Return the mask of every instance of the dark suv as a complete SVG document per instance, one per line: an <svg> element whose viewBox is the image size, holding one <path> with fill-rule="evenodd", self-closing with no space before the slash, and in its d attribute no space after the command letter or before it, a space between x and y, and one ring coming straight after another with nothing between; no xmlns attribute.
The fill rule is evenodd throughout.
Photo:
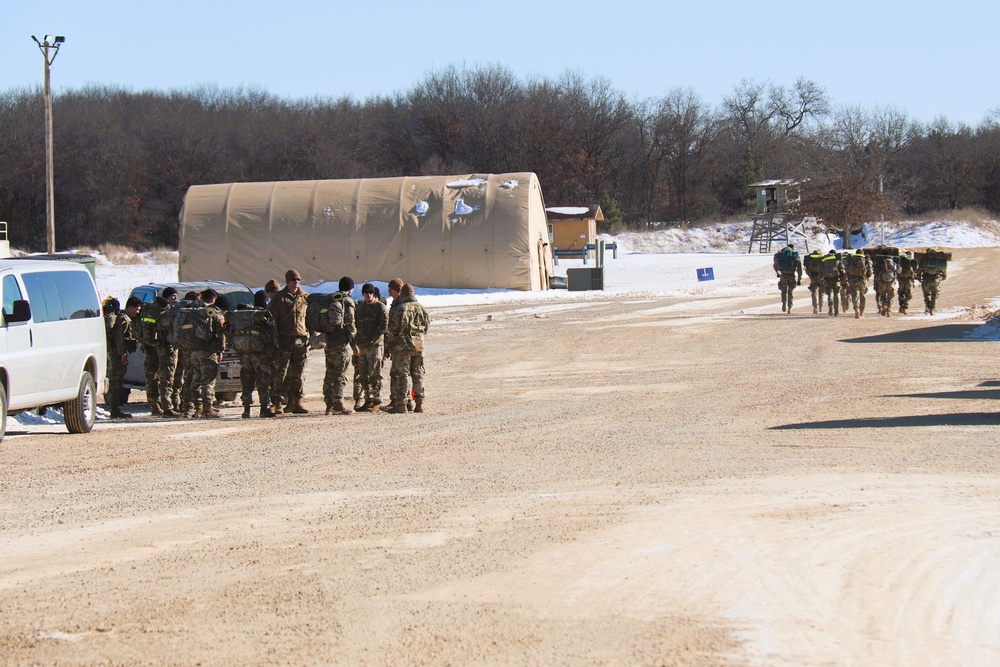
<svg viewBox="0 0 1000 667"><path fill-rule="evenodd" d="M235 310L239 305L244 304L252 307L254 300L254 293L246 286L240 283L213 281L201 281L199 282L167 283L152 283L135 287L130 291L130 296L137 296L145 303L150 302L167 287L175 287L181 299L189 291L200 292L207 288L213 289L228 300L230 309ZM216 385L216 397L223 401L233 401L241 390L239 355L227 348L219 365L219 374ZM145 390L144 363L144 354L141 346L131 355L127 366L124 384L127 389Z"/></svg>

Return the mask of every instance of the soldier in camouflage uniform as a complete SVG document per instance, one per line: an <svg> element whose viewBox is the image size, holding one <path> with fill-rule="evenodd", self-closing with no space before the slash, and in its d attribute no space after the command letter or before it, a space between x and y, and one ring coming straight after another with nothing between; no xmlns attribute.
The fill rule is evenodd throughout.
<svg viewBox="0 0 1000 667"><path fill-rule="evenodd" d="M915 270L916 264L911 251L906 251L899 259L900 264L898 276L898 293L899 313L903 314L907 314L909 303L912 298L912 288L915 276Z"/></svg>
<svg viewBox="0 0 1000 667"><path fill-rule="evenodd" d="M845 272L847 276L847 283L842 292L843 296L843 311L847 312L848 298L853 306L855 318L859 318L863 316L866 304L866 295L868 288L868 281L873 275L872 265L870 260L862 251L858 250L846 256L845 261Z"/></svg>
<svg viewBox="0 0 1000 667"><path fill-rule="evenodd" d="M834 250L830 250L820 263L820 270L827 299L830 317L839 315L841 284L846 281L846 274L840 258Z"/></svg>
<svg viewBox="0 0 1000 667"><path fill-rule="evenodd" d="M931 315L934 315L937 300L940 294L940 283L946 279L946 264L929 263L925 254L925 258L919 269L919 279L921 283L925 306L925 312ZM927 254L938 252L938 248L929 248Z"/></svg>
<svg viewBox="0 0 1000 667"><path fill-rule="evenodd" d="M819 270L823 255L820 251L816 250L805 257L803 264L806 273L809 279L808 289L810 290L813 312L815 315L823 310L823 288L822 279Z"/></svg>
<svg viewBox="0 0 1000 667"><path fill-rule="evenodd" d="M226 344L225 329L225 314L228 310L228 303L225 297L220 297L213 289L209 288L200 293L201 301L205 304L202 315L211 321L212 338L200 347L189 350L187 362L191 376L191 391L184 400L186 407L193 401L197 407L200 398L200 409L197 414L204 418L221 418L223 414L213 406L216 382L223 350Z"/></svg>
<svg viewBox="0 0 1000 667"><path fill-rule="evenodd" d="M895 290L896 280L898 270L897 259L893 256L886 254L876 255L874 262L874 285L879 314L886 317L890 317Z"/></svg>
<svg viewBox="0 0 1000 667"><path fill-rule="evenodd" d="M340 300L343 308L343 324L339 330L325 332L325 355L326 369L323 385L323 393L326 405L326 415L351 414L353 410L344 403L344 392L348 384L348 374L355 351L355 339L357 332L355 320L355 304L352 297L355 282L349 277L345 276L340 279L338 286L338 293L343 296Z"/></svg>
<svg viewBox="0 0 1000 667"><path fill-rule="evenodd" d="M282 414L283 409L278 388L278 372L281 360L280 350L277 349L277 333L275 341L276 349L271 364L269 394L271 402L271 410L275 415ZM277 281L273 279L269 279L264 287L266 298L265 308L268 308L270 303L277 295L281 288Z"/></svg>
<svg viewBox="0 0 1000 667"><path fill-rule="evenodd" d="M275 382L278 402L286 402L284 411L299 414L308 413L308 409L301 405L301 401L304 395L302 378L305 364L307 360L309 333L304 322L308 306L308 295L301 287L301 278L296 270L290 269L285 274L286 286L275 294L267 306L274 318L278 335L279 362L277 366Z"/></svg>
<svg viewBox="0 0 1000 667"><path fill-rule="evenodd" d="M250 418L253 391L256 386L260 407L260 418L271 418L276 416L270 406L270 389L272 381L272 363L277 354L276 333L273 317L266 309L267 297L263 289L254 294L253 321L253 333L259 340L264 350L260 352L239 352L243 410L242 419Z"/></svg>
<svg viewBox="0 0 1000 667"><path fill-rule="evenodd" d="M386 339L386 350L392 360L390 371L390 404L385 410L390 413L403 414L407 413L407 402L411 392L410 382L412 381L412 393L415 397L414 412L423 412L425 393L423 381L424 375L424 338L428 330L430 318L426 310L415 299L413 287L406 282L399 290L398 295L393 293L392 283L389 291L393 298L393 304L390 310Z"/></svg>
<svg viewBox="0 0 1000 667"><path fill-rule="evenodd" d="M179 404L174 398L175 388L175 378L178 367L178 349L168 341L166 335L161 335L156 346L157 372L157 387L159 404L164 416L180 416L175 410ZM165 287L161 296L166 300L168 308L178 301L178 294L176 289L172 287Z"/></svg>
<svg viewBox="0 0 1000 667"><path fill-rule="evenodd" d="M778 285L782 301L782 312L790 313L793 305L793 291L796 286L801 284L802 270L802 264L791 243L773 256L773 268L779 280Z"/></svg>
<svg viewBox="0 0 1000 667"><path fill-rule="evenodd" d="M105 303L107 312L105 319L107 330L108 391L107 400L111 419L131 419L132 415L121 410L121 406L125 401L124 378L128 363L128 355L138 349L138 341L133 334L132 319L137 317L142 304L141 299L133 296L128 299L124 311L119 309L117 299L109 298Z"/></svg>
<svg viewBox="0 0 1000 667"><path fill-rule="evenodd" d="M357 329L356 344L359 352L356 357L358 370L358 383L363 392L365 402L358 409L363 412L377 410L381 404L382 376L382 369L384 350L384 337L388 323L388 308L379 300L377 288L369 282L362 287L363 300L358 302L356 310Z"/></svg>

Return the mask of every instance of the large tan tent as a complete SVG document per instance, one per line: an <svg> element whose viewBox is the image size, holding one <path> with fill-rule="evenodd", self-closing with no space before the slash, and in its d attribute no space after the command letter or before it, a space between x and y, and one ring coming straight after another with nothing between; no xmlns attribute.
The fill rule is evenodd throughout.
<svg viewBox="0 0 1000 667"><path fill-rule="evenodd" d="M183 281L228 280L259 287L271 277L281 281L287 269L296 268L306 283L334 281L347 274L358 282L401 278L414 285L437 288L503 288L525 290L548 290L552 267L544 204L538 179L534 173L198 185L189 188L181 213L179 278Z"/></svg>

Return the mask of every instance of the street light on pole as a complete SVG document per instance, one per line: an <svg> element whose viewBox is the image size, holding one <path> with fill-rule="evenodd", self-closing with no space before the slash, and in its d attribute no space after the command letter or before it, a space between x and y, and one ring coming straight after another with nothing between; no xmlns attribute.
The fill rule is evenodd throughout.
<svg viewBox="0 0 1000 667"><path fill-rule="evenodd" d="M50 77L50 68L59 50L60 45L66 41L64 36L45 35L41 42L33 35L31 36L42 52L45 63L44 76L44 87L46 134L46 229L47 253L55 253L54 185L53 158L53 132Z"/></svg>

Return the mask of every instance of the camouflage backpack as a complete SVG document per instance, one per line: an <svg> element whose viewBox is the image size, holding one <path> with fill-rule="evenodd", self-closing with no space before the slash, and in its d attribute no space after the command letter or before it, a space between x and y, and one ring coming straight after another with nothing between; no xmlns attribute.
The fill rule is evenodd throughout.
<svg viewBox="0 0 1000 667"><path fill-rule="evenodd" d="M214 334L212 327L212 318L216 309L209 306L178 308L174 311L171 329L172 342L182 349L189 350L205 349L205 344L213 338Z"/></svg>
<svg viewBox="0 0 1000 667"><path fill-rule="evenodd" d="M866 272L865 269L865 260L864 255L854 254L849 254L846 259L846 264L845 268L847 273L851 276L856 277L864 277Z"/></svg>
<svg viewBox="0 0 1000 667"><path fill-rule="evenodd" d="M318 294L309 300L306 316L306 328L311 331L326 333L332 333L341 329L344 325L345 299L350 299L341 292L336 292L332 294Z"/></svg>
<svg viewBox="0 0 1000 667"><path fill-rule="evenodd" d="M876 256L874 263L875 265L875 274L878 280L885 283L889 283L895 280L897 272L896 264L893 258L888 256Z"/></svg>
<svg viewBox="0 0 1000 667"><path fill-rule="evenodd" d="M163 313L164 307L154 301L145 303L141 307L136 323L135 330L137 338L143 343L150 346L156 346L162 339L162 334L158 322L159 318Z"/></svg>
<svg viewBox="0 0 1000 667"><path fill-rule="evenodd" d="M227 313L226 325L231 335L231 344L234 350L239 353L263 353L268 349L263 333L262 328L256 319L270 315L265 311L258 309L240 309Z"/></svg>
<svg viewBox="0 0 1000 667"><path fill-rule="evenodd" d="M835 257L824 258L820 264L820 272L823 278L833 278L839 276L838 261Z"/></svg>

